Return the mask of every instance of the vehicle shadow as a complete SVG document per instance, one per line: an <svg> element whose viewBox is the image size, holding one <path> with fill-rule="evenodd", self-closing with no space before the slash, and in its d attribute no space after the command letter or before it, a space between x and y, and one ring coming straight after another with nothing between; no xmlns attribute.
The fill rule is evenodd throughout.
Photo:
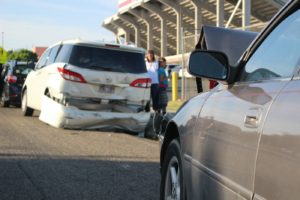
<svg viewBox="0 0 300 200"><path fill-rule="evenodd" d="M134 200L147 199L151 200L155 199L159 199L159 184L160 178L158 162L144 162L147 158L126 157L72 156L27 155L17 154L0 154L0 199L12 200L21 199L42 200L54 199L52 200L63 199L77 200L103 199L101 200L110 199L127 199Z"/></svg>

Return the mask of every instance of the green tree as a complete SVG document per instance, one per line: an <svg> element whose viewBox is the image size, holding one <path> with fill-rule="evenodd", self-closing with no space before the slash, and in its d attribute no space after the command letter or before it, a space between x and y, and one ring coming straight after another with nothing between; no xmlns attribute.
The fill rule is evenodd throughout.
<svg viewBox="0 0 300 200"><path fill-rule="evenodd" d="M2 63L3 64L7 62L7 56L8 58L7 53L1 46L0 49L0 67Z"/></svg>
<svg viewBox="0 0 300 200"><path fill-rule="evenodd" d="M22 50L13 51L9 51L8 54L8 59L11 60L17 60L28 61L32 61L36 62L37 61L37 57L38 57L36 53L33 53L33 52L26 49L20 49Z"/></svg>

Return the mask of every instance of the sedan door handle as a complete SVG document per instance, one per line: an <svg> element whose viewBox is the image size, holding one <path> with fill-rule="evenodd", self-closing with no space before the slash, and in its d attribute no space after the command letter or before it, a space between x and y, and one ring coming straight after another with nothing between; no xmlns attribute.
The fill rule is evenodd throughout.
<svg viewBox="0 0 300 200"><path fill-rule="evenodd" d="M258 121L259 121L256 116L246 116L245 119L244 123L246 127L251 128L257 128L259 124Z"/></svg>
<svg viewBox="0 0 300 200"><path fill-rule="evenodd" d="M250 128L258 128L260 123L261 116L262 110L261 108L252 108L248 111L250 112L245 116L244 123L245 127Z"/></svg>

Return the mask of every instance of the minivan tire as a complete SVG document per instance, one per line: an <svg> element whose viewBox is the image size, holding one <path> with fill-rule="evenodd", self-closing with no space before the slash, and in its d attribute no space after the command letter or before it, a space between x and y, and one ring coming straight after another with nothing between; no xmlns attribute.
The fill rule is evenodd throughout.
<svg viewBox="0 0 300 200"><path fill-rule="evenodd" d="M177 139L173 139L175 140L172 140L168 147L165 158L163 162L162 171L162 175L160 189L160 200L175 199L185 200L184 199L184 191L183 176L182 161L180 147L179 143ZM172 176L173 175L173 179L176 178L173 182L178 183L174 185L170 183L172 183Z"/></svg>
<svg viewBox="0 0 300 200"><path fill-rule="evenodd" d="M32 116L34 111L33 109L28 107L27 104L27 90L24 90L22 97L22 101L21 106L22 112L24 116Z"/></svg>

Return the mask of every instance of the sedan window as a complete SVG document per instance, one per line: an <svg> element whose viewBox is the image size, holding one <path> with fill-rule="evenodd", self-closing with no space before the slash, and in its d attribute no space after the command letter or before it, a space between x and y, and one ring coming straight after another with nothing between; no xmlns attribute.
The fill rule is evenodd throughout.
<svg viewBox="0 0 300 200"><path fill-rule="evenodd" d="M300 53L300 11L298 10L286 19L272 31L272 32L265 40L252 56L246 65L244 73L242 77L242 81L256 81L290 77L293 75L295 69L299 66Z"/></svg>

